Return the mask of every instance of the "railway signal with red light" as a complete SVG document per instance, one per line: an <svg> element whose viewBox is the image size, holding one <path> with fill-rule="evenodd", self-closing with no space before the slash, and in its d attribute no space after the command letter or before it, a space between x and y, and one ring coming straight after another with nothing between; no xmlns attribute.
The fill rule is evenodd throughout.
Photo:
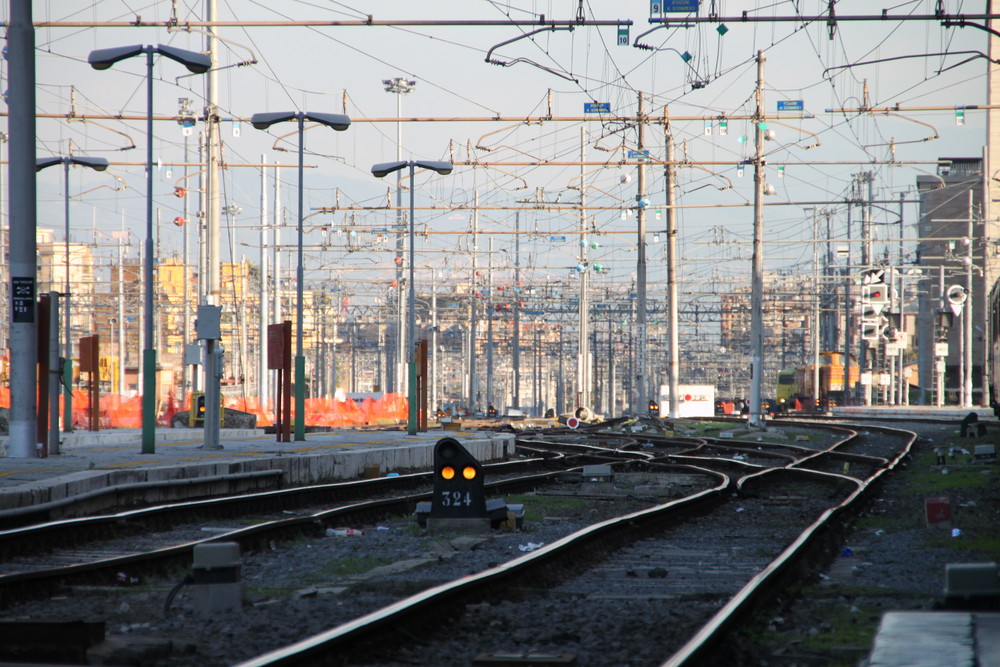
<svg viewBox="0 0 1000 667"><path fill-rule="evenodd" d="M880 316L882 311L889 304L888 286L884 284L879 283L875 284L868 284L862 285L862 292L861 297L863 318L868 318Z"/></svg>

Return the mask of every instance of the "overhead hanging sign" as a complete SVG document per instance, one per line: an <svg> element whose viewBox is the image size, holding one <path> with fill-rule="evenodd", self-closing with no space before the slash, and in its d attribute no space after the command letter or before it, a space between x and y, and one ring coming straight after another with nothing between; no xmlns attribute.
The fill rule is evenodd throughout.
<svg viewBox="0 0 1000 667"><path fill-rule="evenodd" d="M628 46L630 41L629 26L627 25L619 25L617 29L617 45L624 46Z"/></svg>
<svg viewBox="0 0 1000 667"><path fill-rule="evenodd" d="M654 2L651 0L651 13L697 13L699 4L698 0L661 0ZM660 6L659 11L656 10L656 5Z"/></svg>
<svg viewBox="0 0 1000 667"><path fill-rule="evenodd" d="M636 150L628 150L627 156L629 160L648 161L650 156L649 151L647 150L638 151Z"/></svg>
<svg viewBox="0 0 1000 667"><path fill-rule="evenodd" d="M584 104L584 114L601 113L610 113L610 103L594 102Z"/></svg>
<svg viewBox="0 0 1000 667"><path fill-rule="evenodd" d="M802 113L804 109L804 105L802 100L779 100L777 103L777 111L780 113L784 112L791 113Z"/></svg>

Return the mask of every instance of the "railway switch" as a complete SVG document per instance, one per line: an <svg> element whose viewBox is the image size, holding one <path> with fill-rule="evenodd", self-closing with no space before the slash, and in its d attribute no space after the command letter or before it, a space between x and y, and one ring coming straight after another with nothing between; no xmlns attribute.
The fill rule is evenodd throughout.
<svg viewBox="0 0 1000 667"><path fill-rule="evenodd" d="M434 473L432 502L418 502L416 510L418 522L423 526L430 524L438 526L469 526L496 527L512 518L516 519L518 528L523 517L523 506L508 506L503 499L486 500L482 465L455 438L440 439L435 446L433 467Z"/></svg>

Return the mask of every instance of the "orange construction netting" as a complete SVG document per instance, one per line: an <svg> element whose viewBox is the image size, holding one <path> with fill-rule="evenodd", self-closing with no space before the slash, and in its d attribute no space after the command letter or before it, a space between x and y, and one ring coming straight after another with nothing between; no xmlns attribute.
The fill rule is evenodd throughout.
<svg viewBox="0 0 1000 667"><path fill-rule="evenodd" d="M305 401L307 426L347 427L365 425L392 425L406 420L408 403L405 396L387 392L377 399L368 396L360 403L353 400L338 400L334 398L310 398ZM102 393L99 402L99 428L141 428L142 399L140 395L125 397L118 394ZM265 405L255 397L224 400L224 407L253 414L257 416L257 427L261 428L273 425L275 420L273 401L269 400ZM90 428L90 403L88 390L73 390L73 420L75 428ZM189 398L179 402L172 392L161 411L157 421L158 426L169 427L173 414L188 410ZM0 407L10 407L10 388L0 387ZM62 411L63 398L60 393L60 415ZM292 406L292 418L294 421L294 400Z"/></svg>

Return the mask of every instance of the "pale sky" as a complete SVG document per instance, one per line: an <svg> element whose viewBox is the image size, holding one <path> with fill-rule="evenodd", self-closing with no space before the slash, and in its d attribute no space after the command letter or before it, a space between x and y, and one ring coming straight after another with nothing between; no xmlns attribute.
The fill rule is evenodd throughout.
<svg viewBox="0 0 1000 667"><path fill-rule="evenodd" d="M771 23L712 22L685 28L659 28L641 39L656 51L631 46L651 25L649 2L323 2L218 1L219 20L454 20L555 19L631 20L628 46L619 46L615 26L543 32L493 51L508 67L484 62L491 48L530 30L524 27L220 27L219 101L224 118L248 118L253 112L296 110L346 113L356 121L345 133L319 127L306 131L306 209L343 205L383 206L396 178L374 179L370 166L396 157L396 123L367 123L363 119L396 117L396 96L383 91L382 79L400 76L417 81L416 89L402 98L403 117L541 117L552 116L582 116L585 102L609 102L612 115L580 122L431 122L403 124L403 157L480 162L479 166L458 165L451 176L417 175L417 203L466 204L465 211L417 211L417 229L453 231L471 230L472 204L479 193L479 266L484 269L492 231L497 283L512 279L515 211L498 209L525 199L578 203L580 167L503 164L518 162L574 162L580 157L581 125L586 128L586 159L609 164L586 169L587 203L612 209L592 211L591 259L610 269L592 282L597 288L626 286L635 272L635 217L622 218L617 207L634 205L638 168L617 164L638 142L637 130L613 117L634 115L639 93L647 94L646 111L653 116L694 117L672 123L678 155L693 163L678 170L679 204L707 206L679 212L683 290L693 301L749 276L751 240L752 207L730 207L753 200L753 168L706 163L742 161L752 155L753 136L749 121L732 119L723 137L716 119L708 135L703 119L752 114L758 49L765 53L765 112L774 117L778 101L802 101L808 120L771 118L777 141L768 142L767 180L777 191L767 202L843 201L855 172L874 170L877 199L898 199L939 156L980 156L984 139L984 112L968 111L963 126L956 125L954 106L986 103L986 60L969 51L986 52L987 33L973 28L943 28L936 22L840 22L831 41L827 24ZM144 115L145 63L138 57L97 73L86 64L87 53L96 48L154 42L203 51L204 34L163 28L55 26L37 28L37 109L41 114ZM354 242L378 248L378 252L346 252L351 213L312 216L307 222L307 245L324 243L318 225L328 225L327 248L308 250L308 280L339 280L359 299L372 299L394 275L392 243L375 246L373 230L394 222L394 212L356 211ZM113 191L114 178L76 168L71 174L73 240L90 240L92 230L125 227L142 239L146 193L142 166L116 165L111 169L129 188ZM38 156L81 153L139 165L145 162L145 122L38 120ZM525 209L519 228L537 233L521 239L521 265L527 283L562 282L572 293L578 242L578 214ZM176 4L178 21L204 19L206 2L36 1L35 20L61 22L168 21ZM795 242L810 238L811 213L801 204L766 209L767 268L811 271L812 246ZM225 160L234 165L265 160L295 164L297 143L293 122L263 132L227 121L222 127ZM234 167L225 172L223 202L237 205L236 254L256 261L258 235L261 173L257 167ZM432 235L418 240L416 266L439 268L442 281L468 280L470 235ZM154 115L174 115L179 97L189 97L199 112L204 102L204 76L189 76L177 62L157 60ZM183 170L164 166L155 171L155 206L162 212L161 253L179 252L181 229L168 223L182 213L182 200L172 195ZM827 2L701 2L703 16L716 6L719 15L811 16L826 11ZM60 170L50 169L38 176L40 226L53 226L62 239L62 186ZM837 3L838 15L934 14L934 0L893 4L846 0ZM182 161L184 137L180 125L167 121L156 123L155 155L164 163ZM286 243L294 243L296 178L293 167L281 170ZM652 236L667 223L648 215L650 281L662 289L664 244ZM662 168L646 169L650 210L665 201ZM856 108L866 101L874 107L901 105L897 114L826 113L829 108ZM652 156L664 156L662 125L648 124L645 137ZM946 12L982 11L982 4L947 1ZM833 203L836 237L844 237L844 206ZM841 66L901 56L943 54L865 65ZM269 170L267 199L273 205L273 170ZM897 215L879 211L877 221L894 221ZM905 216L914 223L917 208L908 205ZM936 111L907 110L919 106L945 107ZM879 164L889 159L926 164Z"/></svg>

